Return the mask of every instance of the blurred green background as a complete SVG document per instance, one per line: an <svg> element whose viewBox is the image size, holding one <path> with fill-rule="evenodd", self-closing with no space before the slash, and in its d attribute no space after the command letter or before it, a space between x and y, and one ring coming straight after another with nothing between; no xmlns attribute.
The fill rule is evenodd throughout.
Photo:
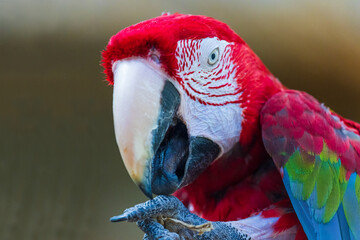
<svg viewBox="0 0 360 240"><path fill-rule="evenodd" d="M244 38L275 75L287 86L307 91L339 113L354 120L360 121L360 1L279 1L273 0L237 1L233 0L217 1L213 0L203 1L161 1L89 0L85 1L5 0L0 2L0 211L0 239L140 239L142 234L133 223L110 224L108 218L137 203L142 202L145 198L130 179L123 166L114 138L111 107L112 101L112 89L104 80L100 64L100 54L110 37L122 28L146 19L157 16L165 11L208 15L228 23L238 34Z"/></svg>

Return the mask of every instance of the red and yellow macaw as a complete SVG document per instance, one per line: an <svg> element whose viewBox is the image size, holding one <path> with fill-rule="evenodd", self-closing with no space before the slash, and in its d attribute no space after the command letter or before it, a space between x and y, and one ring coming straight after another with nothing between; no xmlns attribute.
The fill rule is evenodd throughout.
<svg viewBox="0 0 360 240"><path fill-rule="evenodd" d="M360 239L360 179L358 173L360 169L360 125L336 114L307 93L287 89L269 71L244 41L225 24L209 17L178 14L166 14L123 29L111 38L102 56L107 80L114 85L113 110L116 139L123 160L132 179L151 200L128 209L121 215L110 220L136 222L145 233L145 239L304 239ZM201 235L194 230L194 226L211 222L211 227Z"/></svg>

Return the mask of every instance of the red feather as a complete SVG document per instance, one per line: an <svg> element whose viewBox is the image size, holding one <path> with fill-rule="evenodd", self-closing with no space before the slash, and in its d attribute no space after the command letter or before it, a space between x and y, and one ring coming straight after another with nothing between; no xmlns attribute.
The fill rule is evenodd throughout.
<svg viewBox="0 0 360 240"><path fill-rule="evenodd" d="M248 217L289 200L284 187L279 173L264 148L262 137L267 138L266 134L262 136L260 124L260 112L264 105L273 95L286 89L269 71L257 56L243 40L225 24L208 17L177 14L170 15L166 14L162 16L139 23L123 30L111 38L108 45L102 54L103 58L102 64L109 83L113 85L113 77L112 66L115 61L127 58L138 57L146 58L153 47L160 53L160 62L163 70L181 84L183 80L176 77L176 70L179 66L174 55L178 40L186 39L198 39L214 37L236 44L233 49L232 60L236 65L238 90L242 92L239 104L242 109L244 118L239 143L231 152L217 160L210 166L192 183L176 192L175 195L194 212L209 220L220 221L228 221ZM284 133L282 128L278 127L278 120L292 127L290 134L298 139L304 136L303 144L317 152L321 144L314 138L317 143L313 146L307 146L309 136L305 136L305 130L299 127L297 116L301 116L305 111L306 107L300 101L291 108L292 118L288 122L285 116L275 119L272 115L279 112L287 102L287 98L277 98L278 103L270 110L274 114L267 114L267 121L270 126L268 137L272 134L280 135ZM296 215L283 211L276 226L280 230L295 226ZM286 151L294 148L293 141L280 139L273 140L273 149L279 146ZM285 218L294 217L286 226ZM314 99L306 99L310 106ZM323 118L317 121L322 125ZM274 210L266 214L275 214ZM334 146L332 147L341 148L345 146ZM310 123L304 123L310 128ZM288 209L292 209L290 204ZM298 225L298 230L302 227ZM323 129L314 129L319 131Z"/></svg>
<svg viewBox="0 0 360 240"><path fill-rule="evenodd" d="M165 63L164 69L170 76L174 76L174 71L178 68L174 56L177 41L184 39L200 39L210 37L217 37L224 40L241 44L245 44L243 40L225 24L212 18L204 16L195 16L179 14L171 14L173 15L164 14L164 15L133 25L124 29L112 37L102 55L102 64L105 70L104 71L110 84L113 84L113 78L112 65L115 61L131 57L145 57L151 48L156 48L161 54L160 62ZM181 30L186 29L186 31Z"/></svg>

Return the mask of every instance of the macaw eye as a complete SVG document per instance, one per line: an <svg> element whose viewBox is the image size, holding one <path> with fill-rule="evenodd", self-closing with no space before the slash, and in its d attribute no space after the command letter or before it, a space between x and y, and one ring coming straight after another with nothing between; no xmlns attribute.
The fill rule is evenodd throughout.
<svg viewBox="0 0 360 240"><path fill-rule="evenodd" d="M219 48L215 48L210 54L208 58L208 64L212 66L213 65L218 61L220 53L219 55Z"/></svg>
<svg viewBox="0 0 360 240"><path fill-rule="evenodd" d="M149 56L152 61L158 64L160 63L160 59L158 55L153 53L151 54L149 55L151 56Z"/></svg>

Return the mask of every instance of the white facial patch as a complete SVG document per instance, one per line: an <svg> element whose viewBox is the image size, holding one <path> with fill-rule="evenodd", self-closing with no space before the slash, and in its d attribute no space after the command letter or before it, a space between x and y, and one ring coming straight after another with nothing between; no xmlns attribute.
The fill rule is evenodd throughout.
<svg viewBox="0 0 360 240"><path fill-rule="evenodd" d="M222 105L230 103L238 103L241 95L241 91L236 82L236 67L231 60L231 47L233 44L225 41L221 41L216 38L208 38L200 40L182 40L178 42L175 55L178 62L178 69L177 73L178 77L183 81L180 83L191 97L205 104L212 105ZM219 60L213 65L209 65L209 60L214 49L219 49Z"/></svg>
<svg viewBox="0 0 360 240"><path fill-rule="evenodd" d="M182 117L186 124L190 135L206 137L215 142L222 148L223 153L229 151L240 138L242 119L243 121L242 110L240 103L241 91L237 84L236 80L237 68L231 60L232 48L233 44L216 38L208 38L200 40L182 40L178 42L176 52L176 58L178 62L178 69L177 76L178 82L174 83L179 90L182 98L178 114ZM218 56L211 54L218 53Z"/></svg>
<svg viewBox="0 0 360 240"><path fill-rule="evenodd" d="M179 114L186 123L190 136L201 136L209 139L220 145L223 153L227 152L239 141L241 130L241 124L243 119L242 110L238 104L229 104L220 106L205 105L191 99L187 94L182 94L182 99L179 111Z"/></svg>

